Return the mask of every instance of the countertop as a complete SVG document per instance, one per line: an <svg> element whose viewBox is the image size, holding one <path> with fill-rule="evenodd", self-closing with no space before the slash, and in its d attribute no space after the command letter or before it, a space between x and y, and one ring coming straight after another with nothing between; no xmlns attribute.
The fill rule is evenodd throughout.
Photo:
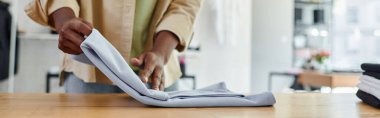
<svg viewBox="0 0 380 118"><path fill-rule="evenodd" d="M363 103L353 94L335 94L307 93L298 93L276 94L275 95L277 102L274 106L266 107L228 107L206 108L163 108L147 106L142 104L125 94L27 94L23 93L11 94L4 93L0 95L0 118L22 118L26 117L31 118L49 118L53 117L64 118L95 118L99 117L112 118L146 118L201 118L246 118L257 117L261 118L272 117L290 117L288 118L303 117L307 118L314 117L331 117L335 118L366 117L380 117L380 111Z"/></svg>

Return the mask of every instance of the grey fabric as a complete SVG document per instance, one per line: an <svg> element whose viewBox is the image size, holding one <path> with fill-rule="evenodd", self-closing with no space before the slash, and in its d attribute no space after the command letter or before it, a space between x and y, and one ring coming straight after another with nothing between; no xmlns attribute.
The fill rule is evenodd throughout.
<svg viewBox="0 0 380 118"><path fill-rule="evenodd" d="M65 92L68 93L121 93L125 92L123 91L118 87L114 85L109 84L91 83L87 83L80 79L72 73L70 72L65 72L65 79L64 84Z"/></svg>
<svg viewBox="0 0 380 118"><path fill-rule="evenodd" d="M65 72L64 80L64 89L66 93L123 93L125 92L118 87L114 85L110 84L90 83L87 83L80 79L72 73L70 72ZM165 91L173 91L178 90L178 82L175 82L175 83L167 88L165 88ZM148 85L147 83L147 87L150 87L149 83ZM137 73L136 71L135 73Z"/></svg>
<svg viewBox="0 0 380 118"><path fill-rule="evenodd" d="M93 29L91 35L90 34L80 46L84 53L79 55L74 55L72 58L83 63L95 65L99 69L115 84L132 97L141 102L147 105L166 107L207 107L230 106L269 106L275 104L275 99L272 93L268 92L260 94L248 96L245 96L241 94L237 94L230 91L226 88L224 83L220 83L203 88L191 91L187 91L165 92L149 89L143 84L139 78L133 71L128 64L114 47L95 29Z"/></svg>

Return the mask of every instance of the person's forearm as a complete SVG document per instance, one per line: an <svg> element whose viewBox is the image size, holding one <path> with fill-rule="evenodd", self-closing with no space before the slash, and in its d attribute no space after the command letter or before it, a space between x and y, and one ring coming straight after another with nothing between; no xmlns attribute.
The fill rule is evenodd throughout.
<svg viewBox="0 0 380 118"><path fill-rule="evenodd" d="M61 8L57 10L51 14L49 16L49 25L53 26L57 31L62 27L65 22L71 19L76 17L72 9L67 7L62 7L64 8Z"/></svg>
<svg viewBox="0 0 380 118"><path fill-rule="evenodd" d="M152 51L156 52L164 57L164 61L166 65L172 51L176 48L179 43L179 38L178 40L177 36L172 33L168 31L162 31L160 32L159 32L154 42L154 45Z"/></svg>

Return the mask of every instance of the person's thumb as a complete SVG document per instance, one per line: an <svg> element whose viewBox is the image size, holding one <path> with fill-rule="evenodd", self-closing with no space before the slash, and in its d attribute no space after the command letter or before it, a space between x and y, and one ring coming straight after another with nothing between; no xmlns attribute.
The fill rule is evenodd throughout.
<svg viewBox="0 0 380 118"><path fill-rule="evenodd" d="M139 67L143 65L144 61L145 54L143 54L139 56L131 59L131 64L134 66L138 66Z"/></svg>

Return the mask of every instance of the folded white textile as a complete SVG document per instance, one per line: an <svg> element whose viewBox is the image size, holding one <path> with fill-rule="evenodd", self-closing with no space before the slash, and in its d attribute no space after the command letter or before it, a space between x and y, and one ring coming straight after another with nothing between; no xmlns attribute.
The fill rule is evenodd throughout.
<svg viewBox="0 0 380 118"><path fill-rule="evenodd" d="M380 80L374 77L366 75L362 75L359 80L361 82L370 83L374 85L379 88L380 88Z"/></svg>
<svg viewBox="0 0 380 118"><path fill-rule="evenodd" d="M95 29L93 29L91 34L85 39L81 45L81 48L84 53L77 55L73 55L72 58L83 63L94 65L100 70L116 85L132 97L146 105L165 107L209 107L232 106L270 106L275 103L275 99L272 93L268 92L255 95L247 96L229 91L226 87L224 83L218 83L205 88L188 91L165 92L149 89L145 85L134 72L116 49Z"/></svg>
<svg viewBox="0 0 380 118"><path fill-rule="evenodd" d="M380 99L380 80L377 79L373 77L365 75L362 75L359 80L360 80L360 82L357 86L359 89L374 96L379 99Z"/></svg>

